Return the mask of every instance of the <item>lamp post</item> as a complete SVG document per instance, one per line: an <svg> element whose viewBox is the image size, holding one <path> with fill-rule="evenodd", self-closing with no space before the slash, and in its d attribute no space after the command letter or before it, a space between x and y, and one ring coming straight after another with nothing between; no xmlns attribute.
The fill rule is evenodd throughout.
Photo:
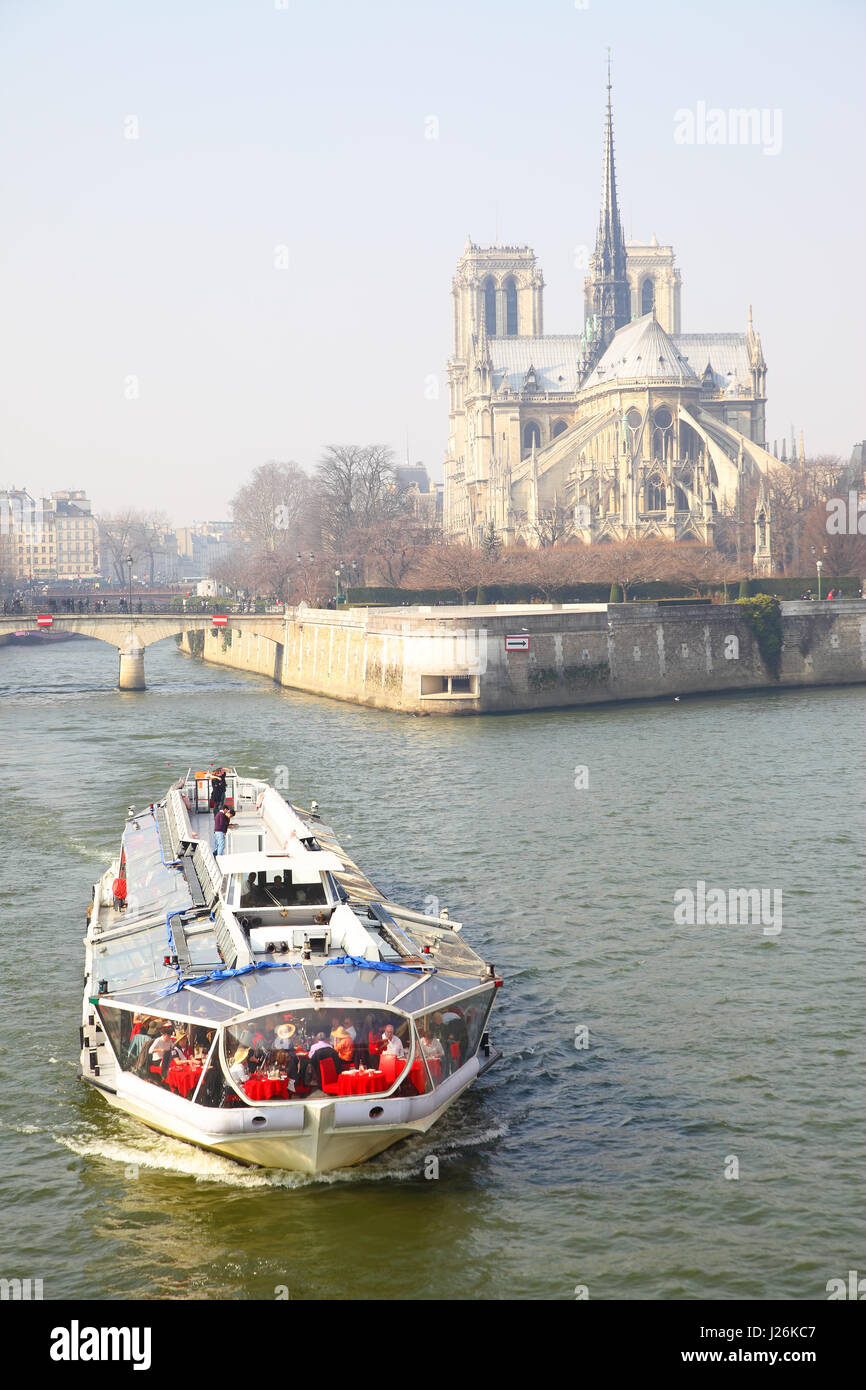
<svg viewBox="0 0 866 1390"><path fill-rule="evenodd" d="M128 613L132 615L132 572L133 558L131 554L126 557L126 562L128 569Z"/></svg>
<svg viewBox="0 0 866 1390"><path fill-rule="evenodd" d="M823 561L819 559L816 562L818 590L818 600L820 601L822 596L821 593L821 578L823 565Z"/></svg>
<svg viewBox="0 0 866 1390"><path fill-rule="evenodd" d="M338 608L340 600L340 589L341 567L339 567L334 571L335 577L335 604Z"/></svg>

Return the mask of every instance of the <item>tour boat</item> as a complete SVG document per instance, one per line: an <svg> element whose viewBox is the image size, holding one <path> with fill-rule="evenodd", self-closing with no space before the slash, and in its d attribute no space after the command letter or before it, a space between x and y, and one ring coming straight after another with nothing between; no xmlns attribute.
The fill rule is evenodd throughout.
<svg viewBox="0 0 866 1390"><path fill-rule="evenodd" d="M501 978L469 947L445 908L435 917L391 902L373 886L339 844L314 803L308 812L290 804L276 788L226 768L224 807L233 812L223 847L214 855L214 773L191 770L171 787L163 801L129 812L118 858L95 886L88 916L80 1072L112 1104L159 1131L249 1164L319 1173L360 1163L407 1137L425 1133L460 1094L501 1056L488 1042L488 1019Z"/></svg>

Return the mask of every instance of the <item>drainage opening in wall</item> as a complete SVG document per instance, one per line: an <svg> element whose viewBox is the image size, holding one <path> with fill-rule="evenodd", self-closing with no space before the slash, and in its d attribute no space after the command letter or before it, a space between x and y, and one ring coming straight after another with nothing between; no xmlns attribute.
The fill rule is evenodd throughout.
<svg viewBox="0 0 866 1390"><path fill-rule="evenodd" d="M448 675L421 675L421 697L477 697L479 690L479 679L478 675L460 674Z"/></svg>

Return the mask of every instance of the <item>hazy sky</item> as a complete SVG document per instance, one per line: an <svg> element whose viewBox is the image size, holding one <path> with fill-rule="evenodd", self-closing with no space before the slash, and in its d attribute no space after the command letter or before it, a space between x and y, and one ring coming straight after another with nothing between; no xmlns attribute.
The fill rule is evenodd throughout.
<svg viewBox="0 0 866 1390"><path fill-rule="evenodd" d="M450 350L450 281L465 240L530 243L545 273L545 331L577 332L582 324L582 276L574 251L594 240L600 193L606 46L612 48L617 171L627 236L673 243L683 280L683 331L744 331L750 301L768 360L768 439L803 428L808 452L848 453L865 431L862 249L864 224L863 0L679 3L668 0L437 0L136 0L0 0L0 102L5 136L1 160L0 481L43 493L64 486L86 487L98 512L126 504L167 509L177 524L226 515L228 501L255 465L275 457L312 467L328 442L387 442L440 478L447 431L446 359ZM675 113L698 105L763 109L771 145L677 143Z"/></svg>

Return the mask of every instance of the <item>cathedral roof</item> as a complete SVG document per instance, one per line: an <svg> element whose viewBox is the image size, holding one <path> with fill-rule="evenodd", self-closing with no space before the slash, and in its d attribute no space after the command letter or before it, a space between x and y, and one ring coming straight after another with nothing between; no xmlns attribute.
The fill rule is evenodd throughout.
<svg viewBox="0 0 866 1390"><path fill-rule="evenodd" d="M624 326L619 330L584 385L588 388L616 380L627 380L661 378L692 384L698 380L698 371L686 361L674 341L661 327L652 312Z"/></svg>
<svg viewBox="0 0 866 1390"><path fill-rule="evenodd" d="M673 341L677 348L697 375L702 376L709 363L716 390L724 390L732 385L750 389L752 383L747 335L735 333L708 333L704 334L674 334Z"/></svg>
<svg viewBox="0 0 866 1390"><path fill-rule="evenodd" d="M527 371L534 368L538 392L575 394L577 390L577 366L582 344L578 335L490 337L489 347L494 369L494 391L500 390L503 384L516 393L522 392Z"/></svg>

